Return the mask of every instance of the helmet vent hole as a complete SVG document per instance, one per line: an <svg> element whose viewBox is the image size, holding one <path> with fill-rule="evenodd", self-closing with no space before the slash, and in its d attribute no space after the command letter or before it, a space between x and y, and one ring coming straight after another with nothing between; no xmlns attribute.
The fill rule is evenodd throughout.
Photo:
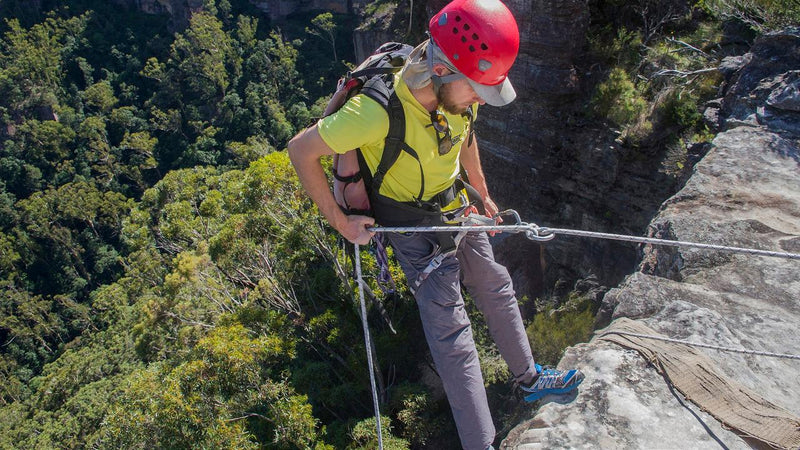
<svg viewBox="0 0 800 450"><path fill-rule="evenodd" d="M459 33L459 29L456 27L455 26L452 30L454 34L458 34Z"/></svg>
<svg viewBox="0 0 800 450"><path fill-rule="evenodd" d="M470 27L469 24L464 24L463 27L464 30L467 31L471 28Z"/></svg>
<svg viewBox="0 0 800 450"><path fill-rule="evenodd" d="M476 49L475 48L473 45L470 45L469 48L470 52L475 52Z"/></svg>
<svg viewBox="0 0 800 450"><path fill-rule="evenodd" d="M460 22L461 21L461 17L460 16L456 16L455 19L456 22Z"/></svg>
<svg viewBox="0 0 800 450"><path fill-rule="evenodd" d="M477 34L475 33L472 34L472 39L474 40L478 40L479 38Z"/></svg>
<svg viewBox="0 0 800 450"><path fill-rule="evenodd" d="M484 43L482 43L480 47L481 47L481 49L485 51L488 50L488 46Z"/></svg>
<svg viewBox="0 0 800 450"><path fill-rule="evenodd" d="M466 36L463 36L462 34L461 41L464 43L468 42L467 41L467 40Z"/></svg>

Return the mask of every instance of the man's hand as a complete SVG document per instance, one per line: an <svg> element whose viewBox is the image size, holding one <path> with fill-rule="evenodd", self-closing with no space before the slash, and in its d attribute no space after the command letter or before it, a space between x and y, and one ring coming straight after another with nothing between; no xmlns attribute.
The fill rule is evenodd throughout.
<svg viewBox="0 0 800 450"><path fill-rule="evenodd" d="M316 124L294 137L288 144L288 153L300 180L310 197L318 207L320 212L333 227L349 241L361 245L367 244L374 233L365 228L374 224L374 219L366 216L346 216L336 202L333 194L330 189L320 158L334 153L321 137Z"/></svg>
<svg viewBox="0 0 800 450"><path fill-rule="evenodd" d="M492 218L499 212L499 209L493 200L487 195L483 200L484 207L486 216ZM502 223L502 219L498 218L498 223Z"/></svg>
<svg viewBox="0 0 800 450"><path fill-rule="evenodd" d="M495 216L499 211L499 209L493 200L487 195L482 202L484 202L485 214L487 217L494 218L497 225L503 222L503 219L499 216L495 218ZM488 232L489 236L494 236L498 233L496 231Z"/></svg>
<svg viewBox="0 0 800 450"><path fill-rule="evenodd" d="M367 245L375 232L368 230L367 227L371 227L375 222L374 218L366 216L356 215L345 216L347 220L343 222L338 226L336 228L346 239L352 243L360 245Z"/></svg>

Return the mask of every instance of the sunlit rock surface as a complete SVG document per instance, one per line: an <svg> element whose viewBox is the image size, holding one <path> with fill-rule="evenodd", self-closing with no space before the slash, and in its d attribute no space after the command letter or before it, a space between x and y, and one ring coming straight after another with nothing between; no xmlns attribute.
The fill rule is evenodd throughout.
<svg viewBox="0 0 800 450"><path fill-rule="evenodd" d="M649 227L652 235L661 238L800 253L800 152L798 148L800 115L796 109L797 69L800 65L800 34L794 31L759 38L748 56L734 64L729 61L727 91L720 108L721 131L683 189L664 203ZM800 261L681 248L646 247L638 269L604 297L605 319L634 318L667 337L721 346L799 355L800 351ZM568 448L750 448L753 443L728 430L677 392L639 354L597 338L568 350L559 367L579 367L587 376L576 397L549 400L530 419L511 431L501 446L507 449ZM760 394L763 398L800 418L800 361L709 350L702 350L724 375Z"/></svg>

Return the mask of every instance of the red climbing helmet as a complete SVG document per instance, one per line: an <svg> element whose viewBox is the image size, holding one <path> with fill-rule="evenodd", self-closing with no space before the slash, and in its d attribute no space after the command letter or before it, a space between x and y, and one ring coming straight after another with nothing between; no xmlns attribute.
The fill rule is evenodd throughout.
<svg viewBox="0 0 800 450"><path fill-rule="evenodd" d="M464 75L478 94L490 105L499 106L507 104L517 96L508 80L507 75L518 53L519 47L519 33L517 23L508 8L500 0L455 0L448 4L430 20L429 27L432 40L447 57L456 69Z"/></svg>

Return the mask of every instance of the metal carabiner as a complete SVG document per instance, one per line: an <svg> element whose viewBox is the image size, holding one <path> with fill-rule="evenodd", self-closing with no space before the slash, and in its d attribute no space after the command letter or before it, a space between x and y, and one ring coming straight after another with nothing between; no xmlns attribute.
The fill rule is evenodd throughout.
<svg viewBox="0 0 800 450"><path fill-rule="evenodd" d="M495 218L506 215L512 216L516 222L511 225L517 225L529 228L524 231L526 237L531 240L541 242L548 241L554 239L555 233L543 234L541 230L544 230L534 223L527 223L522 221L518 212L512 209L508 209L498 213L493 217Z"/></svg>
<svg viewBox="0 0 800 450"><path fill-rule="evenodd" d="M549 241L555 238L555 233L551 232L545 228L540 227L534 223L529 224L524 224L528 226L528 228L525 232L526 237L531 240L539 242L544 242Z"/></svg>
<svg viewBox="0 0 800 450"><path fill-rule="evenodd" d="M516 222L511 225L522 225L523 223L521 220L519 213L515 210L511 209L507 209L507 210L502 211L495 214L492 218L495 219L500 218L498 217L510 215L514 218Z"/></svg>

